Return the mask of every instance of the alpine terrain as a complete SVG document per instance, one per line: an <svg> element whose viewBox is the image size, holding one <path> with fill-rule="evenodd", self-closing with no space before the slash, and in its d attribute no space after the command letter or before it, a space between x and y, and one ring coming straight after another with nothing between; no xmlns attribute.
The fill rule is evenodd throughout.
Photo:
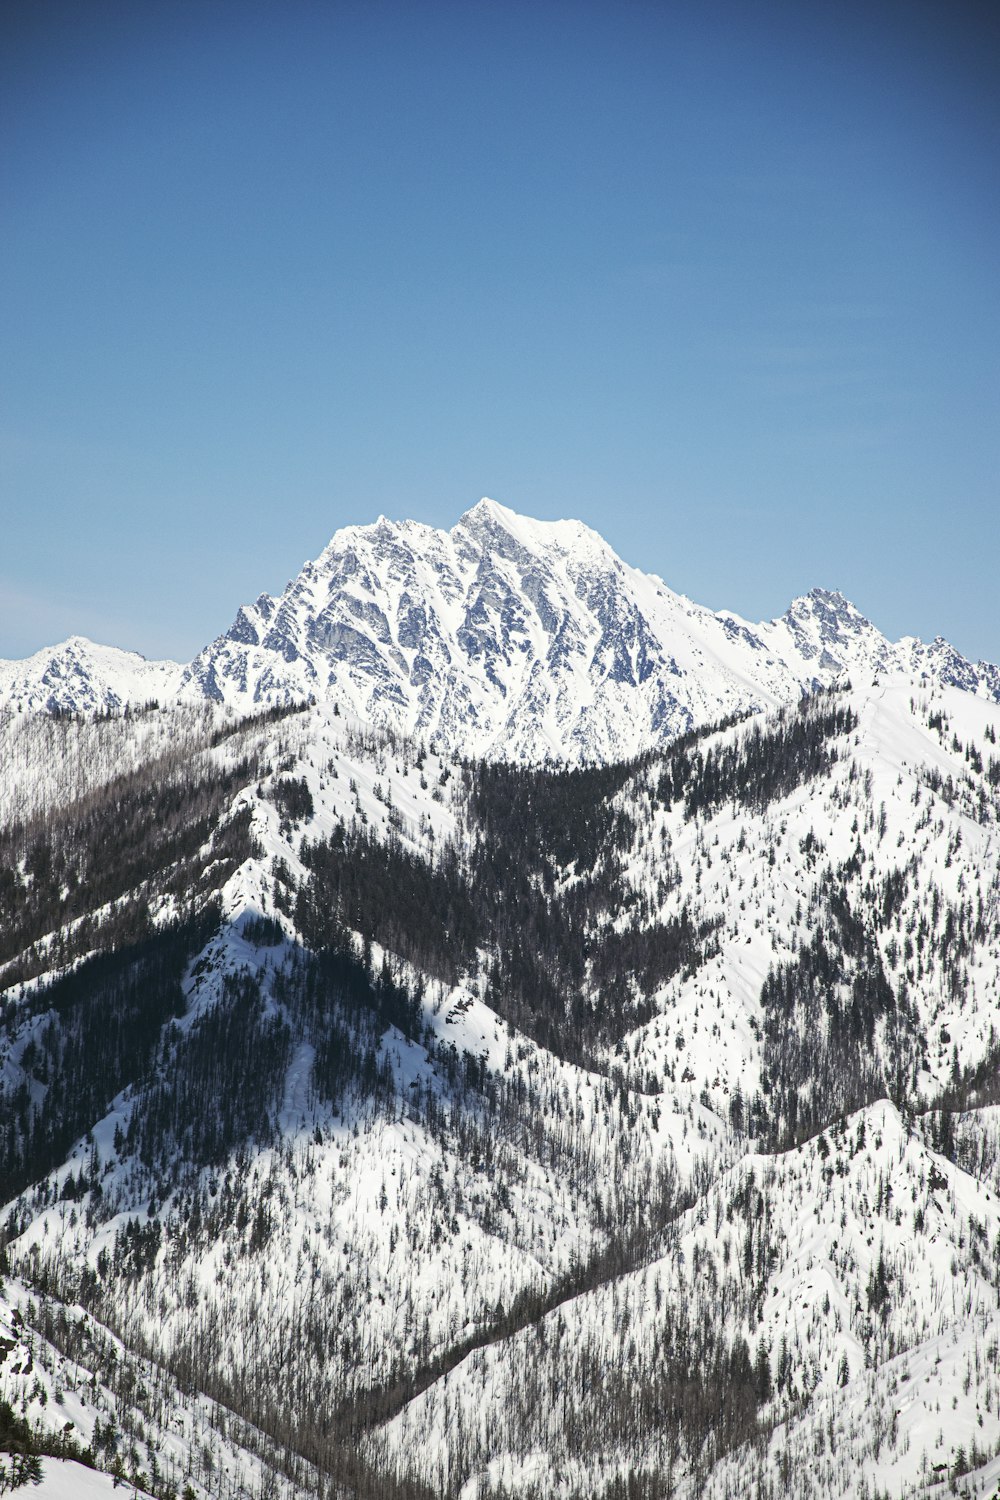
<svg viewBox="0 0 1000 1500"><path fill-rule="evenodd" d="M543 1500L802 1500L998 1494L1000 1478L1000 668L967 662L943 640L890 642L841 595L816 589L766 625L703 609L623 562L583 524L534 522L484 500L445 533L410 521L344 529L278 598L263 594L189 664L155 663L78 639L0 669L0 1493L43 1472L52 1496L113 1494L116 1479L157 1500Z"/></svg>

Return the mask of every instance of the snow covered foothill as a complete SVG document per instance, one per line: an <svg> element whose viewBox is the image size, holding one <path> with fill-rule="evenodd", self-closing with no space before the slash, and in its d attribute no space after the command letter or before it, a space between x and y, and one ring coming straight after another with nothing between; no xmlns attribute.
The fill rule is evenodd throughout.
<svg viewBox="0 0 1000 1500"><path fill-rule="evenodd" d="M5 771L0 786L0 819L4 823L29 822L43 812L68 809L105 785L142 767L168 776L211 742L211 737L244 715L205 702L184 706L171 702L169 707L138 708L130 713L55 715L44 713L19 713L8 707L0 708L0 757Z"/></svg>
<svg viewBox="0 0 1000 1500"><path fill-rule="evenodd" d="M588 1465L569 1442L562 1394L578 1390L587 1370L626 1370L635 1401L654 1382L668 1309L685 1309L692 1325L721 1327L727 1346L740 1339L765 1364L774 1393L765 1411L770 1436L763 1464L739 1449L707 1467L689 1459L675 1467L679 1495L754 1496L761 1477L778 1478L786 1452L800 1482L807 1473L818 1495L857 1496L862 1482L894 1494L913 1494L934 1472L952 1474L962 1453L973 1471L1000 1445L1000 1362L996 1332L999 1279L994 1254L1000 1218L997 1195L926 1148L892 1105L885 1101L843 1121L837 1130L782 1156L753 1155L727 1171L671 1231L669 1249L641 1269L560 1306L535 1327L472 1355L411 1404L372 1440L383 1463L474 1496L479 1483L541 1483L547 1494L594 1491L631 1468L662 1474L671 1448L651 1420L638 1462L635 1443L599 1444Z"/></svg>
<svg viewBox="0 0 1000 1500"><path fill-rule="evenodd" d="M192 1301L222 1313L212 1319L222 1338L217 1367L224 1379L238 1380L250 1352L256 1369L271 1369L321 1292L331 1324L354 1329L360 1301L366 1326L365 1374L388 1381L398 1360L426 1360L490 1331L498 1312L546 1290L601 1247L620 1204L643 1204L660 1168L684 1174L724 1139L725 1129L687 1090L667 1106L558 1057L511 1028L484 1003L475 983L427 984L424 1023L435 1043L431 1052L390 1028L379 1051L395 1078L403 1107L388 1121L353 1099L334 1111L318 1097L312 1078L316 1048L304 1037L290 1055L274 1145L260 1144L248 1171L197 1171L166 1191L122 1145L136 1104L128 1090L23 1204L31 1219L17 1239L17 1255L39 1271L51 1257L92 1276L119 1256L134 1232L162 1231L161 1249L141 1282L119 1286L115 1323L177 1364L188 1356ZM296 881L305 880L302 841L327 836L347 818L428 858L461 832L447 758L437 754L394 745L322 705L266 729L268 773L237 793L233 811L248 807L255 851L220 888L222 925L188 970L185 1013L172 1022L170 1035L183 1039L224 1002L227 984L254 973L267 1016L282 1020L281 975L302 953L294 925L275 901L275 861ZM559 1111L540 1109L534 1126L511 1117L502 1135L488 1119L461 1123L441 1059L475 1057L527 1100L559 1100ZM190 1237L192 1192L205 1207L237 1197L250 1211L243 1235ZM294 825L283 815L274 789L285 778L306 782L314 808L308 818ZM74 1208L75 1184L94 1172L100 1163L100 1221ZM341 1398L350 1394L357 1353L352 1334L335 1361ZM281 935L262 943L251 925L266 915ZM267 1232L257 1230L255 1204L268 1203ZM433 1131L425 1118L431 1098L439 1102ZM377 972L383 957L376 944L371 959Z"/></svg>
<svg viewBox="0 0 1000 1500"><path fill-rule="evenodd" d="M763 816L728 802L692 819L681 805L657 806L655 769L622 794L623 803L643 822L643 836L624 868L626 879L645 897L659 889L664 865L669 862L672 885L658 911L665 918L694 906L718 927L718 952L693 975L682 975L663 992L659 1014L626 1044L638 1071L687 1073L724 1114L737 1084L746 1099L760 1086L762 1046L761 988L770 971L793 960L816 926L816 890L825 876L843 886L858 912L872 912L891 890L895 910L877 939L888 983L904 987L927 1042L917 1086L928 1100L946 1086L956 1064L970 1068L987 1052L1000 1015L1000 962L977 914L995 917L1000 901L1000 812L994 790L982 773L1000 728L998 707L955 689L917 690L911 681L896 676L836 695L858 720L855 730L832 743L838 757L820 781L808 780L771 804ZM929 903L940 941L952 931L938 957L926 947L919 958L906 938L925 923ZM706 755L757 733L766 717L707 738L700 747ZM979 941L962 942L963 962L955 966L960 911L979 933ZM943 984L941 965L951 966Z"/></svg>

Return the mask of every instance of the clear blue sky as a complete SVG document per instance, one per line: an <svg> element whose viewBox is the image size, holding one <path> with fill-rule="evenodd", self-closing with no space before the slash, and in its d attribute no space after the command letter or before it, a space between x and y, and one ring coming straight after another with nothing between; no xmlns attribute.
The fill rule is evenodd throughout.
<svg viewBox="0 0 1000 1500"><path fill-rule="evenodd" d="M0 44L0 656L21 655L73 632L182 660L228 625L240 601L277 589L345 523L406 515L448 526L484 493L536 517L578 516L600 530L621 554L704 604L769 618L814 584L841 588L888 633L946 634L968 656L1000 657L1000 5L951 3L546 3L184 3L23 0L3 7Z"/></svg>

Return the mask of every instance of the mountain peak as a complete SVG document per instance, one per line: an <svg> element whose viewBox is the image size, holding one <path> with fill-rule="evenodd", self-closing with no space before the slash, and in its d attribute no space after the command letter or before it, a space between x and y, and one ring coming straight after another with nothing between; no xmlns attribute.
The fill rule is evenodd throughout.
<svg viewBox="0 0 1000 1500"><path fill-rule="evenodd" d="M474 755L526 760L594 761L628 757L708 721L789 701L836 679L845 670L922 670L979 688L975 669L906 644L893 645L838 591L814 588L777 620L758 626L704 609L622 562L601 536L579 520L536 520L484 496L447 531L410 521L379 520L338 531L316 565L308 565L281 597L242 608L228 633L203 651L185 672L185 686L228 701L289 702L309 696L332 699L358 717Z"/></svg>
<svg viewBox="0 0 1000 1500"><path fill-rule="evenodd" d="M122 707L127 703L140 703L153 699L163 700L177 693L183 668L173 661L148 660L139 653L93 642L82 635L72 635L64 641L19 660L0 661L0 704L11 703L26 709L85 713Z"/></svg>
<svg viewBox="0 0 1000 1500"><path fill-rule="evenodd" d="M806 598L818 604L823 604L838 608L846 608L854 611L855 607L849 599L839 590L831 590L816 586L808 591Z"/></svg>
<svg viewBox="0 0 1000 1500"><path fill-rule="evenodd" d="M451 534L460 528L477 531L487 528L501 528L512 535L520 537L533 532L544 523L522 515L508 507L488 497L483 497L460 517Z"/></svg>
<svg viewBox="0 0 1000 1500"><path fill-rule="evenodd" d="M795 598L786 613L835 613L863 618L855 605L840 591L817 586L812 588L805 594Z"/></svg>
<svg viewBox="0 0 1000 1500"><path fill-rule="evenodd" d="M514 511L493 499L485 496L461 516L460 521L479 516L493 516L499 518L519 519Z"/></svg>

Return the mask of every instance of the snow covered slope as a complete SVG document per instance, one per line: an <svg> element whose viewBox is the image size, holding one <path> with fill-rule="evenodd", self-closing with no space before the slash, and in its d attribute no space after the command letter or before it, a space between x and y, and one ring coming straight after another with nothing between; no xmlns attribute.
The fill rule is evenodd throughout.
<svg viewBox="0 0 1000 1500"><path fill-rule="evenodd" d="M275 1450L264 1436L196 1394L181 1392L163 1369L134 1355L91 1315L13 1279L0 1291L0 1408L40 1457L42 1479L16 1492L40 1500L110 1500L115 1494L141 1500L186 1496L186 1500L232 1500L265 1493L277 1500L303 1500L315 1492L316 1476L303 1470L306 1488L281 1473ZM12 1462L0 1441L0 1494Z"/></svg>
<svg viewBox="0 0 1000 1500"><path fill-rule="evenodd" d="M996 1310L999 1279L993 1252L1000 1226L997 1195L926 1148L892 1105L885 1101L842 1121L814 1142L782 1155L749 1155L717 1180L696 1207L681 1215L647 1265L560 1306L535 1325L469 1356L370 1440L380 1462L402 1473L432 1473L428 1452L445 1456L441 1479L463 1498L538 1485L543 1495L600 1494L609 1482L674 1473L677 1494L691 1500L755 1497L762 1478L801 1494L807 1475L816 1494L856 1498L864 1484L911 1496L937 1474L953 1475L962 1452L972 1470L1000 1447ZM699 1463L680 1462L666 1410L678 1345L692 1347L722 1324L727 1375L721 1392L701 1391L705 1404L721 1397L713 1437ZM741 1368L757 1380L764 1399L763 1441L725 1449L725 1406ZM628 1370L628 1399L594 1431L584 1401L574 1401L597 1371Z"/></svg>
<svg viewBox="0 0 1000 1500"><path fill-rule="evenodd" d="M860 1480L906 1494L949 1480L996 1484L1000 992L1000 708L986 697L905 675L865 676L856 683L687 737L625 764L554 771L460 757L370 726L329 702L241 722L231 705L200 701L85 725L66 719L12 726L21 817L1 832L0 928L3 1239L20 1276L75 1305L189 1392L197 1389L270 1437L307 1493L318 1465L358 1496L609 1495L743 1495L860 1496Z"/></svg>
<svg viewBox="0 0 1000 1500"><path fill-rule="evenodd" d="M172 661L150 661L137 653L94 643L81 636L74 636L55 646L42 650L23 660L0 660L0 702L19 710L39 710L90 713L99 710L118 710L128 703L140 705L150 700L164 700L177 693L183 668Z"/></svg>
<svg viewBox="0 0 1000 1500"><path fill-rule="evenodd" d="M308 563L279 599L266 595L240 610L230 630L202 651L184 673L184 685L219 700L246 704L328 697L372 723L431 738L463 752L526 760L609 760L628 756L728 714L789 702L846 672L903 671L1000 700L1000 668L967 662L941 639L928 646L909 638L893 645L840 595L815 589L772 623L753 627L731 613L716 614L671 591L660 579L626 565L594 531L576 521L538 522L484 498L447 533L413 522L380 521L339 531L317 561Z"/></svg>

